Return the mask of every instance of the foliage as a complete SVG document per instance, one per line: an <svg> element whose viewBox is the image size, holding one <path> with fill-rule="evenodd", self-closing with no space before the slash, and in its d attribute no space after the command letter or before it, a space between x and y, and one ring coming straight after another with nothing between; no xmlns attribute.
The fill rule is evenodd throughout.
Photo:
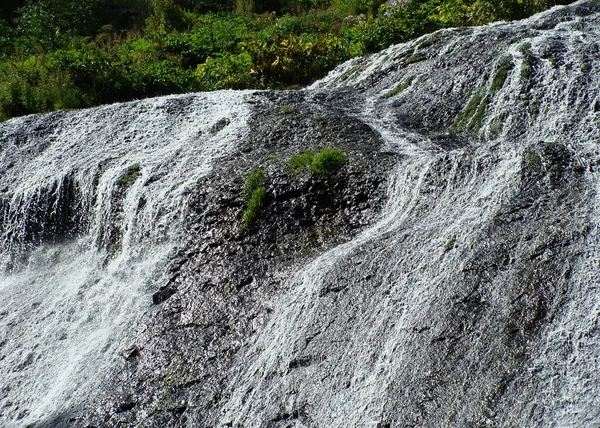
<svg viewBox="0 0 600 428"><path fill-rule="evenodd" d="M343 61L355 56L373 52L444 27L481 24L499 19L519 19L565 0L408 0L399 7L386 6L382 0L172 0L24 0L18 7L11 3L7 21L0 19L0 120L23 114L89 106L171 93L230 88L295 88L312 82ZM471 111L467 111L459 121L463 128L485 113L483 95ZM500 63L492 80L491 94L503 84L509 69ZM422 42L418 49L424 49L436 43L438 35L434 34ZM521 74L523 79L528 78L532 68L526 58ZM405 59L410 63L422 60L424 56L418 51Z"/></svg>
<svg viewBox="0 0 600 428"><path fill-rule="evenodd" d="M305 171L308 171L311 164L314 158L314 151L303 151L299 153L292 156L287 162L288 167L297 175L298 175Z"/></svg>
<svg viewBox="0 0 600 428"><path fill-rule="evenodd" d="M455 247L456 243L456 238L452 237L445 245L444 248L444 252L447 252L451 250Z"/></svg>

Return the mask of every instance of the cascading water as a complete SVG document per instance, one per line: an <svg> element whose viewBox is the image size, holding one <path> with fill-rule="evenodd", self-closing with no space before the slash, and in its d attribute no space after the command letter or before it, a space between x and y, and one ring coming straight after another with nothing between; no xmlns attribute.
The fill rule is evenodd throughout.
<svg viewBox="0 0 600 428"><path fill-rule="evenodd" d="M74 424L267 427L300 426L363 427L422 426L593 426L600 423L598 340L599 181L600 113L600 4L582 1L514 23L499 23L480 28L444 30L371 56L350 61L310 88L295 95L266 92L248 96L231 92L165 98L91 110L13 120L0 127L2 154L3 275L0 279L1 370L0 422L19 425L87 411ZM241 174L258 166L275 170L278 160L264 152L281 146L311 149L339 141L339 132L320 127L336 116L350 124L363 123L383 141L382 150L400 160L389 175L386 204L375 220L349 241L322 252L297 269L276 262L291 246L279 247L270 228L281 227L281 219L262 219L252 232L239 231ZM168 258L178 247L187 212L187 195L221 155L237 150L241 152L229 158L215 188L223 194L201 193L208 212L197 207L187 230L209 230L190 239L176 293L146 326L152 283L160 284ZM118 354L135 342L144 345L116 383L127 399L105 395L102 402L82 403L82 395L89 394L117 365ZM282 172L271 185L273 212L282 212L291 199L309 197L297 189L286 189ZM260 147L245 131L248 113L267 119L263 129L273 128ZM244 272L250 262L236 254L247 250L254 232L257 246L252 274ZM309 131L291 136L281 128L290 124ZM223 277L223 268L237 274L238 283ZM212 250L221 257L213 261L200 256ZM337 214L353 211L352 201ZM296 237L309 240L314 229ZM369 149L354 156L370 157ZM293 108L288 99L301 99Z"/></svg>
<svg viewBox="0 0 600 428"><path fill-rule="evenodd" d="M598 391L598 247L597 161L600 139L599 80L600 20L596 5L580 1L569 9L559 8L518 23L493 25L465 31L447 30L385 51L372 57L352 60L312 87L313 91L347 86L364 95L365 108L352 111L381 135L389 150L398 151L404 158L392 175L388 205L377 223L350 242L323 254L291 279L267 326L251 343L234 372L220 422L225 426L283 426L293 420L300 426L594 426L600 422ZM578 177L563 185L569 189L558 198L551 189L555 174L566 174L561 166L552 166L551 155L535 153L558 146L563 146L572 168L583 170L588 190L577 190ZM468 140L447 134L448 118L454 119L451 129L475 134ZM456 116L452 99L462 93L471 94ZM529 179L539 160L551 172ZM581 192L583 203L570 200L569 191ZM563 253L552 248L554 239L560 242ZM536 331L531 319L544 320ZM536 301L519 306L519 298ZM543 256L543 267L531 268ZM419 64L407 66L406 57ZM543 339L532 339L532 330ZM567 262L549 261L563 257Z"/></svg>
<svg viewBox="0 0 600 428"><path fill-rule="evenodd" d="M235 141L243 135L248 114L244 93L222 92L213 94L170 97L103 107L86 111L14 119L2 125L0 133L4 170L1 174L3 221L0 231L4 243L1 258L3 270L0 279L0 380L0 425L22 426L56 417L62 412L71 412L89 397L111 371L152 302L150 283L159 283L165 274L161 270L181 239L181 224L187 213L187 197L200 178L209 172L213 163L233 148ZM43 134L37 136L34 129L43 129Z"/></svg>

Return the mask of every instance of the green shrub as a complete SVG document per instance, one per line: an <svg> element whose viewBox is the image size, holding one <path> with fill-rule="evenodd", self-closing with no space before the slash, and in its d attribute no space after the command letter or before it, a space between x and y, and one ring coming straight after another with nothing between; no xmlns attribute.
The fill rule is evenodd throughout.
<svg viewBox="0 0 600 428"><path fill-rule="evenodd" d="M243 212L242 223L242 228L248 228L251 224L255 222L264 206L267 198L266 189L265 187L259 187L254 189L248 202L247 206Z"/></svg>

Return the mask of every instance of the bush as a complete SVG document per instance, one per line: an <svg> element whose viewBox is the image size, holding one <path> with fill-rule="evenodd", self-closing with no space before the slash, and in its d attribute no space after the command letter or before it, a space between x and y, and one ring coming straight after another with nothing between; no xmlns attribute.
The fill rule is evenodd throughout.
<svg viewBox="0 0 600 428"><path fill-rule="evenodd" d="M294 172L297 176L303 172L308 170L314 158L314 151L303 151L291 157L287 162L288 167L290 167Z"/></svg>

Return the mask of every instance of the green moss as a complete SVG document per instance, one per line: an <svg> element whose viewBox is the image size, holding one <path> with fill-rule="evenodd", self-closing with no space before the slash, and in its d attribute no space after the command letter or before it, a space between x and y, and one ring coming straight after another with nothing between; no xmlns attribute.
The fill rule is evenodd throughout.
<svg viewBox="0 0 600 428"><path fill-rule="evenodd" d="M438 42L440 38L440 33L438 32L436 33L435 33L425 40L418 45L418 49L425 49L432 46Z"/></svg>
<svg viewBox="0 0 600 428"><path fill-rule="evenodd" d="M416 53L406 58L407 63L410 64L420 62L426 59L426 57L418 53Z"/></svg>
<svg viewBox="0 0 600 428"><path fill-rule="evenodd" d="M407 89L411 85L415 78L414 76L408 76L401 82L400 82L396 88L390 91L384 95L384 98L390 98Z"/></svg>
<svg viewBox="0 0 600 428"><path fill-rule="evenodd" d="M290 105L288 104L284 104L283 106L282 104L282 109L286 114L290 112Z"/></svg>
<svg viewBox="0 0 600 428"><path fill-rule="evenodd" d="M445 245L444 248L444 252L447 252L451 250L455 247L456 243L456 238L452 237Z"/></svg>
<svg viewBox="0 0 600 428"><path fill-rule="evenodd" d="M468 129L468 126L472 119L478 112L481 113L480 106L484 99L483 94L483 89L479 88L473 95L467 104L463 111L458 114L451 128L451 132L462 132Z"/></svg>
<svg viewBox="0 0 600 428"><path fill-rule="evenodd" d="M137 163L129 167L125 173L120 177L116 184L120 188L127 188L133 185L140 175L141 166Z"/></svg>
<svg viewBox="0 0 600 428"><path fill-rule="evenodd" d="M266 187L257 187L252 193L248 202L247 206L243 212L242 221L242 227L246 229L255 222L263 208L266 202L267 198Z"/></svg>
<svg viewBox="0 0 600 428"><path fill-rule="evenodd" d="M487 110L489 103L489 96L486 96L479 105L469 125L469 129L475 133L479 132L480 128L481 128L483 119Z"/></svg>
<svg viewBox="0 0 600 428"><path fill-rule="evenodd" d="M309 168L310 172L317 176L322 176L330 173L338 169L347 159L347 155L338 149L332 148L325 148L314 156Z"/></svg>
<svg viewBox="0 0 600 428"><path fill-rule="evenodd" d="M493 93L498 92L504 85L510 71L514 65L510 57L504 56L500 60L495 71L490 88L490 92Z"/></svg>
<svg viewBox="0 0 600 428"><path fill-rule="evenodd" d="M526 149L523 153L522 157L524 166L528 171L535 172L539 171L542 165L542 159L538 153L530 149Z"/></svg>
<svg viewBox="0 0 600 428"><path fill-rule="evenodd" d="M244 196L246 200L250 200L254 191L260 187L264 186L265 177L264 172L261 168L258 168L247 174L244 187Z"/></svg>
<svg viewBox="0 0 600 428"><path fill-rule="evenodd" d="M118 253L122 250L122 244L121 242L117 242L110 245L109 246L107 250L107 251L109 258L112 258Z"/></svg>

